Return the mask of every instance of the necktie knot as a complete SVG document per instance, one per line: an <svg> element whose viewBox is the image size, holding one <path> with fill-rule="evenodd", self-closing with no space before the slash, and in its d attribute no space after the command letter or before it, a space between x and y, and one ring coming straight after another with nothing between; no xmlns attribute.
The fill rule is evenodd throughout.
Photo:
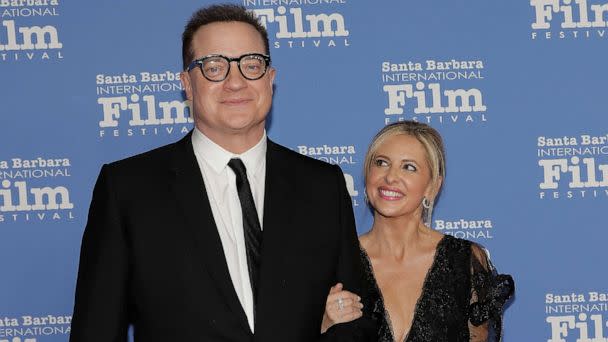
<svg viewBox="0 0 608 342"><path fill-rule="evenodd" d="M246 179L246 168L244 164L240 158L232 158L228 163L228 165L234 172L237 178L237 182Z"/></svg>

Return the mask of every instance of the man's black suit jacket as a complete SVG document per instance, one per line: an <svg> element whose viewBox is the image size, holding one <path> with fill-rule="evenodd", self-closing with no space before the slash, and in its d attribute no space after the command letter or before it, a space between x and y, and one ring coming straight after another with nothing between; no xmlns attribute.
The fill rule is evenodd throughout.
<svg viewBox="0 0 608 342"><path fill-rule="evenodd" d="M103 166L96 184L82 243L70 342L95 342L126 341L128 326L133 324L135 341L289 341L358 341L372 338L372 326L363 319L344 325L335 326L322 336L318 336L328 289L337 282L344 282L345 288L359 293L362 280L358 245L351 204L340 168L303 156L268 140L259 299L254 336L251 332L245 315L232 284L199 167L196 160L190 134L180 141L137 156Z"/></svg>

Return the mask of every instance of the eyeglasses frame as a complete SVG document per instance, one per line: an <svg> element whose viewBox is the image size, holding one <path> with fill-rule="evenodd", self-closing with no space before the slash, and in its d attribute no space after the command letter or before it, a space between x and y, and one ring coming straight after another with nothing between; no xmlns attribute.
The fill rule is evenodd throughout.
<svg viewBox="0 0 608 342"><path fill-rule="evenodd" d="M244 78L248 80L257 80L262 78L267 72L269 68L271 63L271 59L269 55L257 53L248 53L234 58L230 58L220 54L212 54L204 56L200 58L196 59L189 64L186 71L189 72L198 66L202 74L208 81L213 82L221 82L225 80L229 75L232 62L236 62L238 67L239 71ZM217 57L222 58L228 62L228 68L226 74L224 78L220 80L213 80L208 78L205 74L202 69L204 60L213 57ZM243 58L248 56L252 56L261 57L265 61L266 65L264 72L260 76L256 78L250 78L244 75L240 63Z"/></svg>

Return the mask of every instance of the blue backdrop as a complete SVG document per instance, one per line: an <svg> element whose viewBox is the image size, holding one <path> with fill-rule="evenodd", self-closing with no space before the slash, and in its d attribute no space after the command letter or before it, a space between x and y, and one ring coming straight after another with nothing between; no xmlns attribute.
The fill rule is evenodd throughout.
<svg viewBox="0 0 608 342"><path fill-rule="evenodd" d="M387 123L408 119L430 123L444 135L448 156L448 176L433 219L434 227L444 233L474 240L487 247L498 270L514 275L518 294L505 314L505 341L608 342L608 277L604 263L608 233L605 215L608 196L607 38L608 4L600 0L461 1L245 0L239 2L257 13L270 30L272 60L277 73L274 103L268 128L268 136L298 152L342 166L350 191L360 234L369 229L372 217L363 201L362 166L364 153L373 134ZM0 0L0 263L0 342L68 341L80 244L93 185L102 164L180 139L193 126L178 77L181 66L181 30L193 11L210 1L120 1Z"/></svg>

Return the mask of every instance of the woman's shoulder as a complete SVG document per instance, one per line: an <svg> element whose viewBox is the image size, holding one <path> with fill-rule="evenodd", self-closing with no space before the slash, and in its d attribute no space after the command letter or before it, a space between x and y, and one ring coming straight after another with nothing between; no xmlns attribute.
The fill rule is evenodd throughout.
<svg viewBox="0 0 608 342"><path fill-rule="evenodd" d="M470 252L472 257L483 258L487 258L488 254L487 250L484 246L477 242L452 236L445 234L442 242L449 248L463 251Z"/></svg>
<svg viewBox="0 0 608 342"><path fill-rule="evenodd" d="M464 256L468 256L475 252L472 250L484 250L481 246L472 241L452 236L452 235L445 234L439 243L439 247L449 254L459 254Z"/></svg>
<svg viewBox="0 0 608 342"><path fill-rule="evenodd" d="M472 275L473 287L483 287L496 288L505 301L512 296L514 289L514 282L511 276L507 274L500 274L490 259L489 251L484 246L477 242L446 235L447 243L451 245L456 250L461 251L463 266L467 268Z"/></svg>
<svg viewBox="0 0 608 342"><path fill-rule="evenodd" d="M465 270L470 269L474 271L495 271L493 266L490 260L488 250L482 245L473 241L455 237L450 235L445 235L441 241L438 250L444 259L454 267Z"/></svg>
<svg viewBox="0 0 608 342"><path fill-rule="evenodd" d="M466 247L471 246L474 242L470 240L459 238L452 235L446 234L445 233L443 241L444 239L448 244L456 246L461 246Z"/></svg>

